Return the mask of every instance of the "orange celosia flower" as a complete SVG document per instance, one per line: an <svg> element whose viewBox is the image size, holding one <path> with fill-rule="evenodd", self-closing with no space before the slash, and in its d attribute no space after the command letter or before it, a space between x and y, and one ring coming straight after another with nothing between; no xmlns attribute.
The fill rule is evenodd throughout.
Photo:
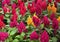
<svg viewBox="0 0 60 42"><path fill-rule="evenodd" d="M51 10L51 6L50 4L47 6L48 14Z"/></svg>
<svg viewBox="0 0 60 42"><path fill-rule="evenodd" d="M57 18L58 22L60 22L60 16Z"/></svg>
<svg viewBox="0 0 60 42"><path fill-rule="evenodd" d="M55 13L56 13L57 9L53 3L53 6L51 8L52 12Z"/></svg>

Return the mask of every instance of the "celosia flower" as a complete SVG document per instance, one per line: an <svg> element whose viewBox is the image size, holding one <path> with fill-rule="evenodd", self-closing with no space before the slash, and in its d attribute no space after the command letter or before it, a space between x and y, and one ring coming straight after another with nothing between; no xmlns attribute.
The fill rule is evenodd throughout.
<svg viewBox="0 0 60 42"><path fill-rule="evenodd" d="M30 39L33 40L38 40L39 39L39 35L35 32L37 31L33 31L30 35Z"/></svg>
<svg viewBox="0 0 60 42"><path fill-rule="evenodd" d="M10 9L5 6L3 8L4 13L9 13L10 11Z"/></svg>
<svg viewBox="0 0 60 42"><path fill-rule="evenodd" d="M44 0L41 4L41 8L44 10L46 10L47 6L46 0L45 2Z"/></svg>
<svg viewBox="0 0 60 42"><path fill-rule="evenodd" d="M59 24L57 19L55 17L52 22L52 27L54 30L54 34L56 34L56 30L59 28Z"/></svg>
<svg viewBox="0 0 60 42"><path fill-rule="evenodd" d="M4 19L4 15L0 15L0 20L3 21Z"/></svg>
<svg viewBox="0 0 60 42"><path fill-rule="evenodd" d="M20 13L23 17L25 15L26 11L26 7L22 7L20 10Z"/></svg>
<svg viewBox="0 0 60 42"><path fill-rule="evenodd" d="M56 13L57 9L53 3L53 6L51 7L52 13Z"/></svg>
<svg viewBox="0 0 60 42"><path fill-rule="evenodd" d="M49 42L49 36L46 30L44 30L42 34L41 32L40 41L43 42Z"/></svg>
<svg viewBox="0 0 60 42"><path fill-rule="evenodd" d="M32 6L32 4L28 3L27 9L28 8L29 10Z"/></svg>
<svg viewBox="0 0 60 42"><path fill-rule="evenodd" d="M15 9L16 7L16 3L13 3L12 5L12 9Z"/></svg>
<svg viewBox="0 0 60 42"><path fill-rule="evenodd" d="M44 26L47 27L50 23L50 22L47 16L44 16L43 19Z"/></svg>
<svg viewBox="0 0 60 42"><path fill-rule="evenodd" d="M36 12L37 16L41 14L42 12L41 5L40 4L36 4Z"/></svg>
<svg viewBox="0 0 60 42"><path fill-rule="evenodd" d="M40 19L34 16L33 16L32 20L33 18L33 22L36 27L40 25L41 21Z"/></svg>
<svg viewBox="0 0 60 42"><path fill-rule="evenodd" d="M7 3L5 2L7 1L3 0L2 5L3 6Z"/></svg>
<svg viewBox="0 0 60 42"><path fill-rule="evenodd" d="M7 32L0 32L0 41L5 41L8 37L9 36Z"/></svg>
<svg viewBox="0 0 60 42"><path fill-rule="evenodd" d="M56 14L52 13L50 16L50 19L53 20L54 19Z"/></svg>
<svg viewBox="0 0 60 42"><path fill-rule="evenodd" d="M18 24L19 23L15 20L10 22L10 27L16 27Z"/></svg>
<svg viewBox="0 0 60 42"><path fill-rule="evenodd" d="M60 0L55 0L56 2L60 2Z"/></svg>
<svg viewBox="0 0 60 42"><path fill-rule="evenodd" d="M19 25L17 26L18 30L19 33L23 32L26 28L25 24L21 21Z"/></svg>
<svg viewBox="0 0 60 42"><path fill-rule="evenodd" d="M12 13L13 15L16 14L16 10L14 9L12 9Z"/></svg>
<svg viewBox="0 0 60 42"><path fill-rule="evenodd" d="M53 2L51 1L53 0L48 0L49 3Z"/></svg>
<svg viewBox="0 0 60 42"><path fill-rule="evenodd" d="M51 10L51 6L50 4L47 6L48 14Z"/></svg>
<svg viewBox="0 0 60 42"><path fill-rule="evenodd" d="M27 23L29 26L32 22L32 18L29 16L27 19Z"/></svg>
<svg viewBox="0 0 60 42"><path fill-rule="evenodd" d="M60 16L57 18L58 22L60 22Z"/></svg>
<svg viewBox="0 0 60 42"><path fill-rule="evenodd" d="M6 26L5 25L0 19L0 29L3 29L1 28Z"/></svg>
<svg viewBox="0 0 60 42"><path fill-rule="evenodd" d="M35 7L31 7L30 9L30 13L33 14L35 13L36 9Z"/></svg>
<svg viewBox="0 0 60 42"><path fill-rule="evenodd" d="M55 7L57 8L58 5L57 2L54 2Z"/></svg>
<svg viewBox="0 0 60 42"><path fill-rule="evenodd" d="M17 20L18 16L19 15L15 14L13 16L12 14L11 21Z"/></svg>
<svg viewBox="0 0 60 42"><path fill-rule="evenodd" d="M4 14L5 13L7 12L7 7L3 7Z"/></svg>

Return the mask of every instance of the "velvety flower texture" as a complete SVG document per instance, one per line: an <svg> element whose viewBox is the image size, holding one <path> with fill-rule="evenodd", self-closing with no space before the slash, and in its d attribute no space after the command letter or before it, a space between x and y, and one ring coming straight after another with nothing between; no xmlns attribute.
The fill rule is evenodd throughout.
<svg viewBox="0 0 60 42"><path fill-rule="evenodd" d="M26 8L24 2L21 1L23 0L18 0L19 10L20 8L20 13L23 17L24 16L26 12Z"/></svg>
<svg viewBox="0 0 60 42"><path fill-rule="evenodd" d="M4 13L9 13L10 11L10 9L5 6L3 8Z"/></svg>
<svg viewBox="0 0 60 42"><path fill-rule="evenodd" d="M33 21L33 22L36 27L40 25L41 21L40 19L34 16L32 17Z"/></svg>
<svg viewBox="0 0 60 42"><path fill-rule="evenodd" d="M16 8L15 10L13 7L12 12L13 15L16 14Z"/></svg>
<svg viewBox="0 0 60 42"><path fill-rule="evenodd" d="M55 18L56 14L52 13L50 16L50 19L53 20Z"/></svg>
<svg viewBox="0 0 60 42"><path fill-rule="evenodd" d="M53 0L48 0L49 3L53 2L51 1Z"/></svg>
<svg viewBox="0 0 60 42"><path fill-rule="evenodd" d="M41 6L41 2L37 1L36 6L36 12L37 16L41 14L42 12Z"/></svg>
<svg viewBox="0 0 60 42"><path fill-rule="evenodd" d="M60 0L55 0L56 2L60 2Z"/></svg>
<svg viewBox="0 0 60 42"><path fill-rule="evenodd" d="M40 41L43 42L49 42L49 36L46 30L44 30L42 34L41 32Z"/></svg>
<svg viewBox="0 0 60 42"><path fill-rule="evenodd" d="M10 0L3 0L2 5L4 6L6 3L7 5L10 4Z"/></svg>
<svg viewBox="0 0 60 42"><path fill-rule="evenodd" d="M27 9L28 8L29 10L32 6L32 4L28 3Z"/></svg>
<svg viewBox="0 0 60 42"><path fill-rule="evenodd" d="M24 23L21 21L19 25L17 26L19 34L20 33L24 31L25 31L26 27Z"/></svg>
<svg viewBox="0 0 60 42"><path fill-rule="evenodd" d="M4 19L4 15L0 15L0 20L3 21Z"/></svg>
<svg viewBox="0 0 60 42"><path fill-rule="evenodd" d="M28 7L30 11L31 14L34 14L36 10L36 8L34 2L32 2L29 6L31 7Z"/></svg>
<svg viewBox="0 0 60 42"><path fill-rule="evenodd" d="M4 25L3 21L0 20L0 29L2 29L2 27L5 27L5 23Z"/></svg>
<svg viewBox="0 0 60 42"><path fill-rule="evenodd" d="M33 31L30 35L30 39L33 40L38 40L39 39L39 35L35 32L37 31Z"/></svg>
<svg viewBox="0 0 60 42"><path fill-rule="evenodd" d="M43 19L44 26L47 27L50 23L50 22L47 16L44 16Z"/></svg>
<svg viewBox="0 0 60 42"><path fill-rule="evenodd" d="M7 32L0 32L0 41L3 41L7 39L8 37L9 36Z"/></svg>
<svg viewBox="0 0 60 42"><path fill-rule="evenodd" d="M12 5L12 9L15 9L16 7L16 3L13 3Z"/></svg>
<svg viewBox="0 0 60 42"><path fill-rule="evenodd" d="M19 15L15 14L13 16L12 14L11 21L17 20L18 16Z"/></svg>
<svg viewBox="0 0 60 42"><path fill-rule="evenodd" d="M25 15L26 11L26 7L22 7L20 10L20 13L23 17Z"/></svg>
<svg viewBox="0 0 60 42"><path fill-rule="evenodd" d="M47 4L46 0L42 1L42 2L41 6L42 10L46 10L47 6Z"/></svg>
<svg viewBox="0 0 60 42"><path fill-rule="evenodd" d="M56 30L59 28L59 24L57 19L55 17L52 22L52 26L54 30L54 33L56 33Z"/></svg>
<svg viewBox="0 0 60 42"><path fill-rule="evenodd" d="M10 27L16 27L18 24L19 23L15 20L10 22Z"/></svg>

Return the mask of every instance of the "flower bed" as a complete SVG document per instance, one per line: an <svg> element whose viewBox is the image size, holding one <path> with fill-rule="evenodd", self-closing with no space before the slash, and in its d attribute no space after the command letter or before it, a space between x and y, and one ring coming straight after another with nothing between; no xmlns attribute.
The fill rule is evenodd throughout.
<svg viewBox="0 0 60 42"><path fill-rule="evenodd" d="M0 0L1 3L0 4L1 8L0 6L0 42L60 42L60 0Z"/></svg>

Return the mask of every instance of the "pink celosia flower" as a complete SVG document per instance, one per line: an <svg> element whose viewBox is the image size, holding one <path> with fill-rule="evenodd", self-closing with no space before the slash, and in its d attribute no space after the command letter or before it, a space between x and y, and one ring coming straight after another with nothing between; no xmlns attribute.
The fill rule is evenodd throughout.
<svg viewBox="0 0 60 42"><path fill-rule="evenodd" d="M56 34L56 32L59 28L59 24L57 19L55 17L52 21L52 27L54 30L54 34Z"/></svg>
<svg viewBox="0 0 60 42"><path fill-rule="evenodd" d="M17 3L13 3L12 5L12 9L15 9L17 7L16 4Z"/></svg>
<svg viewBox="0 0 60 42"><path fill-rule="evenodd" d="M44 10L46 10L47 6L46 0L45 2L44 0L41 4L41 8Z"/></svg>
<svg viewBox="0 0 60 42"><path fill-rule="evenodd" d="M8 33L6 32L0 32L0 41L3 41L7 39L8 37Z"/></svg>
<svg viewBox="0 0 60 42"><path fill-rule="evenodd" d="M55 7L57 8L58 5L57 2L54 2Z"/></svg>
<svg viewBox="0 0 60 42"><path fill-rule="evenodd" d="M4 19L4 15L0 15L0 20L3 21Z"/></svg>
<svg viewBox="0 0 60 42"><path fill-rule="evenodd" d="M49 36L46 30L44 30L42 34L41 32L40 41L43 42L49 42Z"/></svg>
<svg viewBox="0 0 60 42"><path fill-rule="evenodd" d="M2 29L2 27L5 27L5 23L4 25L3 21L0 20L0 29Z"/></svg>
<svg viewBox="0 0 60 42"><path fill-rule="evenodd" d="M51 1L53 0L48 0L49 3L53 2Z"/></svg>
<svg viewBox="0 0 60 42"><path fill-rule="evenodd" d="M29 10L32 6L32 4L28 3L27 9L28 8Z"/></svg>
<svg viewBox="0 0 60 42"><path fill-rule="evenodd" d="M36 12L37 16L41 14L42 13L41 4L38 4L37 2L36 7Z"/></svg>
<svg viewBox="0 0 60 42"><path fill-rule="evenodd" d="M21 21L19 25L17 26L18 30L19 33L23 32L26 28L25 24Z"/></svg>
<svg viewBox="0 0 60 42"><path fill-rule="evenodd" d="M26 7L22 7L20 10L20 13L23 17L25 15L26 11Z"/></svg>
<svg viewBox="0 0 60 42"><path fill-rule="evenodd" d="M3 8L4 13L9 13L10 11L10 9L5 6Z"/></svg>
<svg viewBox="0 0 60 42"><path fill-rule="evenodd" d="M12 13L13 15L16 14L16 9L12 9Z"/></svg>
<svg viewBox="0 0 60 42"><path fill-rule="evenodd" d="M30 9L30 13L33 14L35 13L36 9L35 7L31 7Z"/></svg>
<svg viewBox="0 0 60 42"><path fill-rule="evenodd" d="M47 27L50 23L50 22L47 16L44 16L43 19L44 26Z"/></svg>
<svg viewBox="0 0 60 42"><path fill-rule="evenodd" d="M60 0L55 0L56 2L60 2Z"/></svg>
<svg viewBox="0 0 60 42"><path fill-rule="evenodd" d="M33 31L30 35L30 39L33 40L38 40L39 39L39 35L35 32L37 31Z"/></svg>
<svg viewBox="0 0 60 42"><path fill-rule="evenodd" d="M33 22L36 27L40 25L41 21L40 19L34 16L33 16L32 20L33 18Z"/></svg>
<svg viewBox="0 0 60 42"><path fill-rule="evenodd" d="M10 22L10 27L16 27L18 24L19 23L15 20Z"/></svg>
<svg viewBox="0 0 60 42"><path fill-rule="evenodd" d="M13 16L12 14L11 21L17 20L18 16L19 15L15 14Z"/></svg>
<svg viewBox="0 0 60 42"><path fill-rule="evenodd" d="M52 13L50 16L50 19L53 20L54 19L56 14Z"/></svg>

